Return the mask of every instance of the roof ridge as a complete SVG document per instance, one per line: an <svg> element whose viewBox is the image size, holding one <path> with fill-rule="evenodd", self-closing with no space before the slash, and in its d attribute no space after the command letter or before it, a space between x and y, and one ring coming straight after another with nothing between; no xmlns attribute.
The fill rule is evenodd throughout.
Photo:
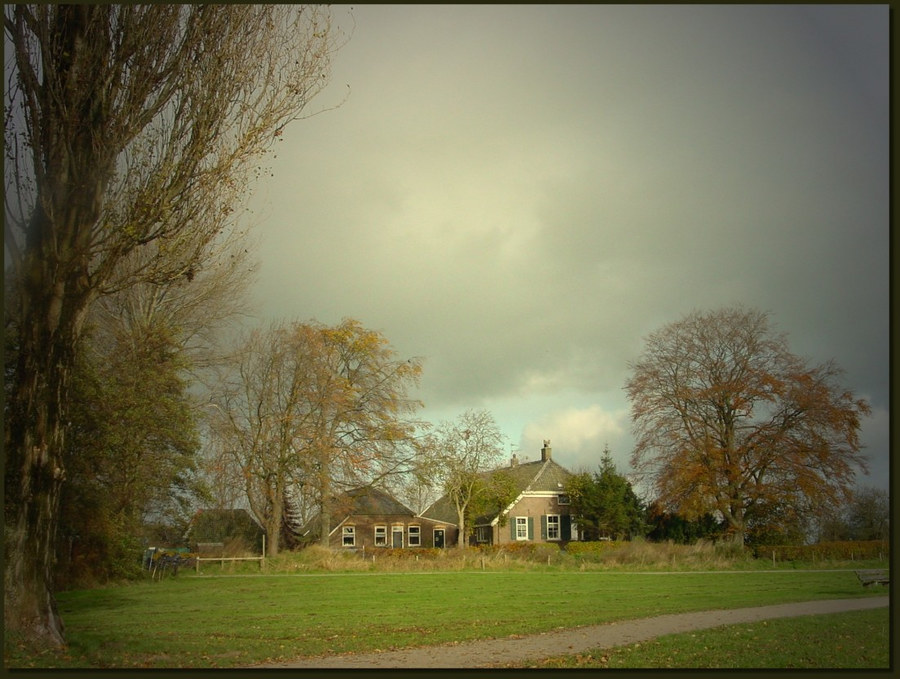
<svg viewBox="0 0 900 679"><path fill-rule="evenodd" d="M547 467L550 462L552 462L552 459L548 459L543 461L541 467L526 487L525 490L526 491L530 490L533 485L538 481L543 474Z"/></svg>

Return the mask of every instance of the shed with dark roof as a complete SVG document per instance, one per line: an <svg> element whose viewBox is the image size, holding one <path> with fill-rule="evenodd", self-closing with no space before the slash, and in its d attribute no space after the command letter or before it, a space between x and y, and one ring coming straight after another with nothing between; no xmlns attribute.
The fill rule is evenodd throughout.
<svg viewBox="0 0 900 679"><path fill-rule="evenodd" d="M329 526L329 547L354 549L446 547L456 543L456 526L447 522L418 516L410 509L382 490L374 487L360 487L331 498L331 518ZM321 518L316 515L299 530L299 538L308 543L318 542Z"/></svg>

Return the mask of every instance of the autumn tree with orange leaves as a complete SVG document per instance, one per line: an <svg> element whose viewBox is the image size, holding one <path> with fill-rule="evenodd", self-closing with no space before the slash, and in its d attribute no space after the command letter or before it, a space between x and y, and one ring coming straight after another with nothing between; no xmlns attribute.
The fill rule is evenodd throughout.
<svg viewBox="0 0 900 679"><path fill-rule="evenodd" d="M859 438L860 418L870 412L869 405L838 384L842 372L832 360L812 367L789 351L785 335L773 332L768 313L736 307L706 313L696 312L650 335L641 358L629 366L633 372L625 387L631 404L635 446L631 461L641 480L649 482L666 508L691 519L713 511L723 516L735 541L742 543L751 530L775 516L798 521L849 497L857 470L868 471Z"/></svg>
<svg viewBox="0 0 900 679"><path fill-rule="evenodd" d="M384 336L349 318L334 327L317 323L274 323L268 328L251 332L235 357L234 371L221 393L221 402L212 404L213 430L223 450L239 470L250 509L265 529L269 555L278 554L285 507L294 492L314 494L322 517L320 539L328 541L332 497L341 490L360 485L375 484L390 475L407 472L417 455L416 436L419 423L412 417L422 403L409 397L407 391L417 383L422 370L419 359L399 359Z"/></svg>

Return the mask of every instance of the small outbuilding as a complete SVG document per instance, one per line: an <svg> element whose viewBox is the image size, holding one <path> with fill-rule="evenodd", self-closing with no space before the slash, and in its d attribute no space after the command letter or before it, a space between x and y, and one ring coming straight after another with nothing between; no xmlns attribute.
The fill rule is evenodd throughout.
<svg viewBox="0 0 900 679"><path fill-rule="evenodd" d="M223 549L228 545L256 552L261 550L264 530L246 509L212 509L198 510L191 521L185 535L186 542L194 552L203 551L199 546L220 545Z"/></svg>
<svg viewBox="0 0 900 679"><path fill-rule="evenodd" d="M329 546L348 550L388 548L398 549L441 548L456 545L456 527L449 523L420 516L381 489L361 486L333 498L331 504L331 520L329 524ZM319 542L321 519L317 514L298 531L298 536L303 543L310 544Z"/></svg>

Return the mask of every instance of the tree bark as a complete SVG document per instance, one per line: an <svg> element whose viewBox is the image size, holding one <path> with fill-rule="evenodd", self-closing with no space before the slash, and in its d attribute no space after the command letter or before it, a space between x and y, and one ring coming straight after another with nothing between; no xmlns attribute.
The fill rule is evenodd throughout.
<svg viewBox="0 0 900 679"><path fill-rule="evenodd" d="M465 507L458 507L457 509L459 529L457 544L458 547L465 547L466 529L464 516L465 514Z"/></svg>
<svg viewBox="0 0 900 679"><path fill-rule="evenodd" d="M5 589L5 623L7 632L17 633L39 646L60 646L64 644L63 627L52 592L57 515L65 472L63 461L66 395L83 318L90 300L90 292L77 275L58 276L59 266L33 255L26 262L18 340L16 373L8 405L5 444L7 458L5 519L7 530ZM36 234L44 231L39 212L34 225Z"/></svg>
<svg viewBox="0 0 900 679"><path fill-rule="evenodd" d="M329 547L330 540L331 506L331 480L329 474L320 472L319 484L319 488L321 495L320 518L320 544L324 547ZM326 468L326 465L321 466Z"/></svg>
<svg viewBox="0 0 900 679"><path fill-rule="evenodd" d="M262 153L326 83L331 42L329 10L234 5L214 12L198 5L7 5L4 14L7 43L13 55L7 74L6 118L7 188L18 194L20 215L6 209L5 240L17 277L18 307L5 316L18 324L17 362L5 410L6 563L5 620L7 633L20 631L47 648L65 643L53 597L53 550L64 471L65 406L83 319L95 297L140 281L160 282L184 275L190 280L222 229L241 192L230 188L243 184ZM127 258L149 244L159 245L153 267L132 269Z"/></svg>

